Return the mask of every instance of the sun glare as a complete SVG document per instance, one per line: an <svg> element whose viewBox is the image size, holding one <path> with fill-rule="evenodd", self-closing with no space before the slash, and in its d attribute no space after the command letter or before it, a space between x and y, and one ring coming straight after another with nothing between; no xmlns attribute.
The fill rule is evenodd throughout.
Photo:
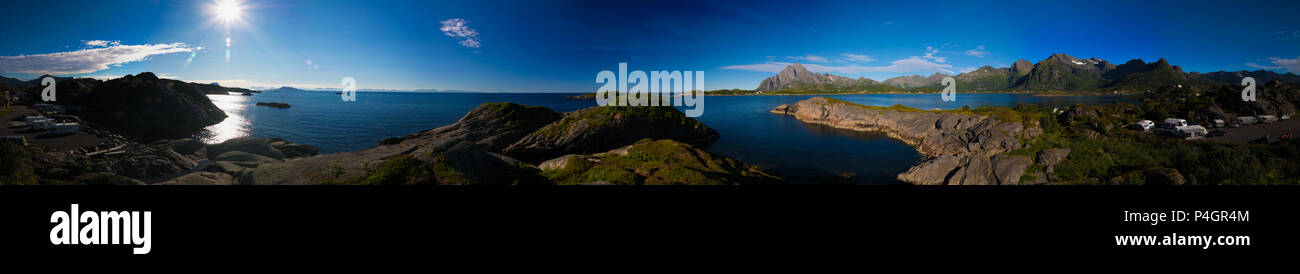
<svg viewBox="0 0 1300 274"><path fill-rule="evenodd" d="M218 18L223 21L227 22L231 22L239 19L240 14L242 9L239 4L237 0L220 0L215 7L215 12Z"/></svg>

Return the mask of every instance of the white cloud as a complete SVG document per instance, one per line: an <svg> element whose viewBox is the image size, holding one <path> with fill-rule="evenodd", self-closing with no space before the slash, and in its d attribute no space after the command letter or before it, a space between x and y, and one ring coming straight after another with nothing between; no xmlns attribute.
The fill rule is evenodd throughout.
<svg viewBox="0 0 1300 274"><path fill-rule="evenodd" d="M121 45L119 41L94 40L93 40L89 40L91 41L84 41L85 46L97 47L101 47L116 46Z"/></svg>
<svg viewBox="0 0 1300 274"><path fill-rule="evenodd" d="M1285 70L1291 72L1300 72L1300 57L1292 59L1286 59L1278 57L1271 57L1269 59L1273 66L1266 66L1251 62L1245 64L1248 66L1261 69L1276 70Z"/></svg>
<svg viewBox="0 0 1300 274"><path fill-rule="evenodd" d="M784 69L784 68L793 63L781 62L764 62L766 63L756 64L737 65L725 66L721 69L742 70L764 72L777 73Z"/></svg>
<svg viewBox="0 0 1300 274"><path fill-rule="evenodd" d="M459 44L466 47L473 48L480 48L479 34L477 31L469 27L466 20L458 18L454 18L443 21L441 21L442 25L440 29L446 35L460 40Z"/></svg>
<svg viewBox="0 0 1300 274"><path fill-rule="evenodd" d="M191 52L196 50L183 43L132 45L121 45L115 42L106 42L104 47L85 49L74 51L32 55L0 56L0 71L12 73L45 74L75 74L88 73L108 69L112 65L141 61L150 56L182 52ZM92 42L96 44L102 44L95 41L87 41L88 46Z"/></svg>
<svg viewBox="0 0 1300 274"><path fill-rule="evenodd" d="M873 72L914 73L931 73L938 72L953 74L953 65L936 63L917 57L909 57L911 58L897 60L886 66L865 66L857 65L831 66L816 64L806 64L804 65L808 70L816 72L835 72L847 74L859 74ZM765 63L757 64L735 65L722 67L723 69L742 70L776 73L779 72L787 66L793 64L786 62L767 62Z"/></svg>
<svg viewBox="0 0 1300 274"><path fill-rule="evenodd" d="M943 57L935 56L939 51L938 49L927 45L926 50L926 54L920 58L933 60L937 63L945 63L947 57Z"/></svg>
<svg viewBox="0 0 1300 274"><path fill-rule="evenodd" d="M982 58L989 52L985 51L985 46L981 45L980 45L977 49L967 50L965 54L971 56Z"/></svg>
<svg viewBox="0 0 1300 274"><path fill-rule="evenodd" d="M867 55L844 53L843 52L842 56L845 57L845 60L849 61L868 62L875 61L875 59Z"/></svg>
<svg viewBox="0 0 1300 274"><path fill-rule="evenodd" d="M822 56L814 55L808 54L810 55L800 56L787 56L786 58L798 60L800 60L812 62L827 62L830 60L827 58Z"/></svg>

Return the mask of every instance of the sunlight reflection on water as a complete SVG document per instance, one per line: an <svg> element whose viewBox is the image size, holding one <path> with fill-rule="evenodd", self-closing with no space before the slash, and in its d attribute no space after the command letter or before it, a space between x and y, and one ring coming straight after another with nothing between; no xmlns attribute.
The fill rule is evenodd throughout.
<svg viewBox="0 0 1300 274"><path fill-rule="evenodd" d="M245 116L247 109L246 101L250 100L250 96L230 95L207 95L210 100L220 109L225 112L228 117L220 123L207 127L201 132L198 135L199 140L208 144L213 144L223 142L230 139L241 137L248 136L250 131L250 126Z"/></svg>

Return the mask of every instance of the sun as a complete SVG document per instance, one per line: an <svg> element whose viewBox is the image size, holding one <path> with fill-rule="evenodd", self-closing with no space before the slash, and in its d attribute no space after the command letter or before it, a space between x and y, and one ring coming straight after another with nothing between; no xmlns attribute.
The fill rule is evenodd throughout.
<svg viewBox="0 0 1300 274"><path fill-rule="evenodd" d="M237 0L219 0L214 9L216 14L219 19L226 22L230 22L238 20L242 10L242 8Z"/></svg>

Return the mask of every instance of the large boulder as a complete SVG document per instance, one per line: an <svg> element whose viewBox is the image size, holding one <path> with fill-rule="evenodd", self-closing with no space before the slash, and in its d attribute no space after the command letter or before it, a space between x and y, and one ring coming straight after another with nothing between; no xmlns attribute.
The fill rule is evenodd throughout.
<svg viewBox="0 0 1300 274"><path fill-rule="evenodd" d="M286 158L285 154L271 145L272 139L265 138L245 137L241 137L228 140L224 142L207 146L207 154L210 159L217 160L217 157L227 152L237 151L264 156L278 160Z"/></svg>
<svg viewBox="0 0 1300 274"><path fill-rule="evenodd" d="M1016 155L997 155L992 158L993 177L995 178L998 185L1019 185L1022 177L1029 166L1033 164L1033 160L1029 157Z"/></svg>
<svg viewBox="0 0 1300 274"><path fill-rule="evenodd" d="M269 138L268 140L270 145L275 149L279 151L287 158L298 158L314 156L318 154L319 150L313 146L292 143L278 138Z"/></svg>

